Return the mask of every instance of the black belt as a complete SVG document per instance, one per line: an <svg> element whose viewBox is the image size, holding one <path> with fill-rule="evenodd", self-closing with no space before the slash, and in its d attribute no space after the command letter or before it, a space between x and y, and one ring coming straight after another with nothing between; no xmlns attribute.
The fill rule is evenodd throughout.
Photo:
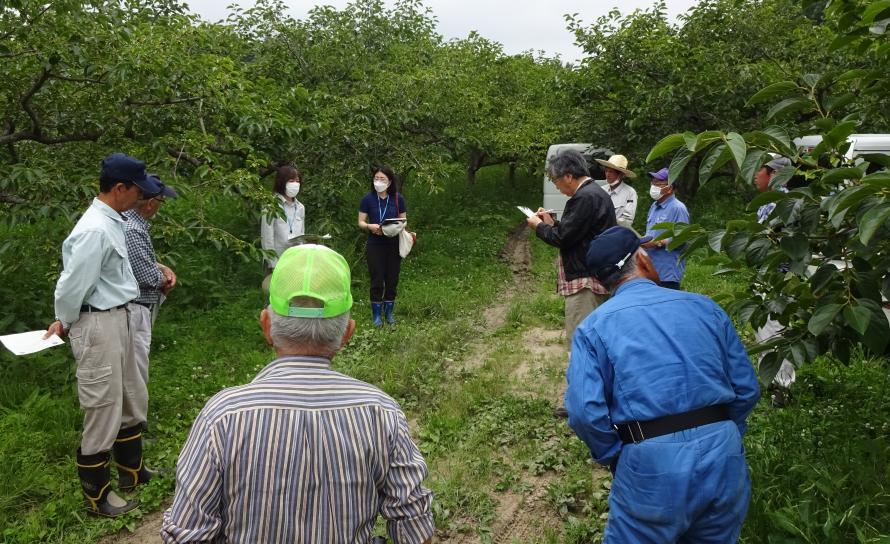
<svg viewBox="0 0 890 544"><path fill-rule="evenodd" d="M647 421L634 421L614 426L624 444L638 443L644 440L708 424L731 419L726 405L714 405L678 414L663 417Z"/></svg>
<svg viewBox="0 0 890 544"><path fill-rule="evenodd" d="M152 309L154 305L153 303L150 303L138 301L133 301L134 303L142 306L149 309Z"/></svg>
<svg viewBox="0 0 890 544"><path fill-rule="evenodd" d="M101 312L119 309L126 309L126 304L116 306L111 308L105 309L99 309L88 304L81 305L80 312L82 313Z"/></svg>

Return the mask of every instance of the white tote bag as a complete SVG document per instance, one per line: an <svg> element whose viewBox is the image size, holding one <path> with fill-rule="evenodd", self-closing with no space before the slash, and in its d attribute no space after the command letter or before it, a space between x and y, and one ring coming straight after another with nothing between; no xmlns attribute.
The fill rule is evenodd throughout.
<svg viewBox="0 0 890 544"><path fill-rule="evenodd" d="M404 258L410 253L416 241L416 233L409 231L406 227L398 233L399 241L399 252L401 257Z"/></svg>

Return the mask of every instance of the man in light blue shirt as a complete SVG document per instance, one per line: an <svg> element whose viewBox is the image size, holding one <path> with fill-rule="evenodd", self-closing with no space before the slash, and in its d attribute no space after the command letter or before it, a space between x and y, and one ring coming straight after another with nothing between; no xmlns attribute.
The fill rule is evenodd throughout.
<svg viewBox="0 0 890 544"><path fill-rule="evenodd" d="M77 453L77 466L87 509L92 514L114 517L130 511L139 504L135 501L126 501L111 490L110 477L111 449L131 440L132 430L144 426L147 391L132 357L132 341L128 327L126 304L140 293L129 262L125 239L125 220L121 213L133 207L142 199L160 193L160 186L146 176L143 162L122 153L115 153L103 159L100 180L100 192L64 242L62 250L63 268L55 289L56 321L49 326L47 334L68 335L77 365L78 396L84 415L82 441Z"/></svg>
<svg viewBox="0 0 890 544"><path fill-rule="evenodd" d="M609 516L603 543L735 542L740 532L750 497L750 483L742 443L747 418L761 394L754 369L728 316L717 304L702 295L657 287L658 274L636 235L625 227L613 227L591 241L587 256L587 263L612 296L579 325L573 340L565 405L569 413L568 424L589 448L595 461L610 467L614 475L609 500Z"/></svg>
<svg viewBox="0 0 890 544"><path fill-rule="evenodd" d="M646 236L654 238L663 232L661 229L653 229L654 225L667 222L676 223L689 223L689 216L686 206L674 196L673 185L668 183L669 175L668 168L663 168L657 172L650 172L651 183L650 188L650 197L655 201L650 207L647 218ZM658 284L663 287L679 289L685 270L685 261L680 259L682 248L668 249L669 239L645 242L643 246L654 264L659 277Z"/></svg>

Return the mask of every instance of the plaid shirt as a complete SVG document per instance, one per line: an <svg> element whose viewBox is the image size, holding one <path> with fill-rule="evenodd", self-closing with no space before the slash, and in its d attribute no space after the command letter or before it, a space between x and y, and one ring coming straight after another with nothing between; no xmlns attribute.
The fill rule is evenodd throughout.
<svg viewBox="0 0 890 544"><path fill-rule="evenodd" d="M577 293L586 288L591 289L596 295L606 295L608 292L599 281L591 277L581 277L567 282L562 257L560 254L557 258L557 268L558 272L557 279L557 294L564 296L569 296Z"/></svg>
<svg viewBox="0 0 890 544"><path fill-rule="evenodd" d="M150 223L134 210L129 210L122 213L127 218L125 233L128 256L135 277L139 285L139 296L133 301L151 304L159 303L161 295L160 289L164 282L164 276L157 264L156 257L149 233Z"/></svg>

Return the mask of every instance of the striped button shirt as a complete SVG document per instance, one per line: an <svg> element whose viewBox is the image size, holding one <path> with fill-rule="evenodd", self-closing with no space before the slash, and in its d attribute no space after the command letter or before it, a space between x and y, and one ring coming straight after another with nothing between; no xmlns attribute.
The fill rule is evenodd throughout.
<svg viewBox="0 0 890 544"><path fill-rule="evenodd" d="M406 418L395 401L377 388L331 370L329 359L310 357L282 357L266 366L250 384L226 389L211 398L199 414L178 460L175 502L165 513L161 533L164 542L325 543L364 543L370 540L378 513L386 519L389 538L396 543L422 543L434 533L431 509L432 493L421 485L428 468L410 437Z"/></svg>

